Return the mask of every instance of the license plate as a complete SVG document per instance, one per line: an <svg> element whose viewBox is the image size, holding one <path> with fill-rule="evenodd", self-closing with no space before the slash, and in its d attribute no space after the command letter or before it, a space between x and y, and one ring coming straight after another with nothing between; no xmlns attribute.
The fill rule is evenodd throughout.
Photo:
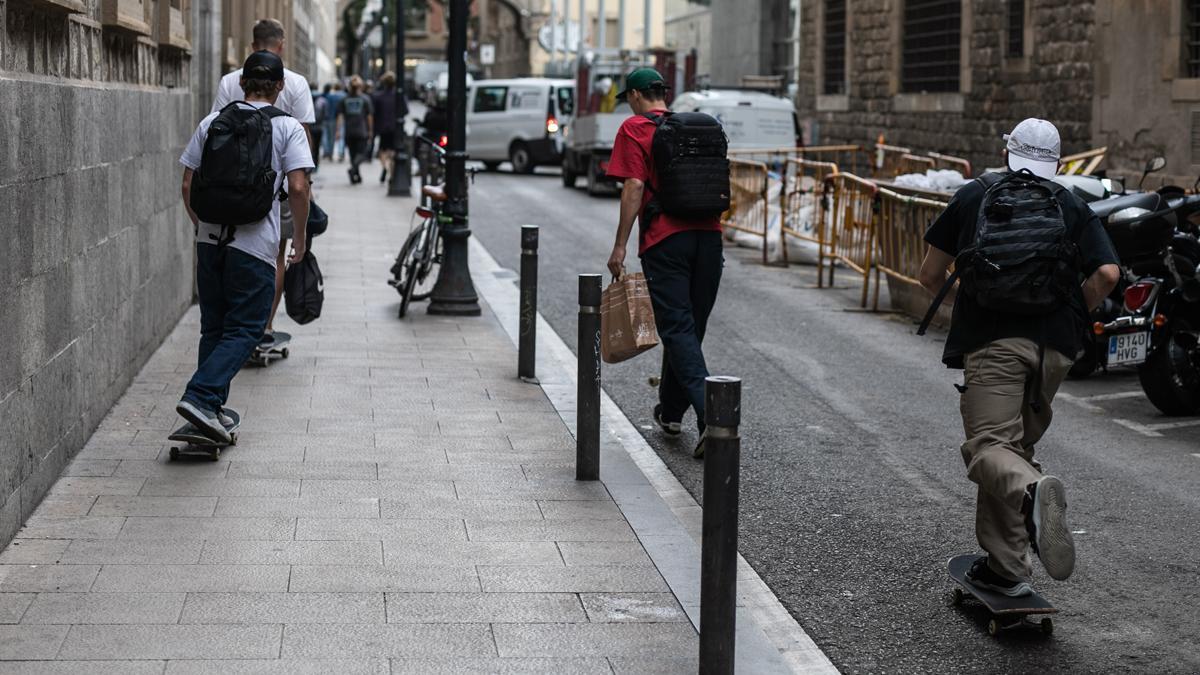
<svg viewBox="0 0 1200 675"><path fill-rule="evenodd" d="M1109 338L1108 365L1136 365L1145 361L1148 347L1150 342L1150 331L1134 333L1114 335Z"/></svg>

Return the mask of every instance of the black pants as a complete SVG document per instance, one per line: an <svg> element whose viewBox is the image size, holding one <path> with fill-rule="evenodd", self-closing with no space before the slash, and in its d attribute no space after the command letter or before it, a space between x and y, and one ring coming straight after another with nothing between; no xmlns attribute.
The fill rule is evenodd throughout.
<svg viewBox="0 0 1200 675"><path fill-rule="evenodd" d="M365 161L367 161L367 148L369 139L365 137L350 137L346 139L347 150L350 156L351 168L356 176L359 172L359 166Z"/></svg>
<svg viewBox="0 0 1200 675"><path fill-rule="evenodd" d="M705 379L709 374L701 347L709 317L717 296L724 262L721 232L695 230L676 233L647 251L641 257L642 268L646 276L655 316L656 325L664 350L659 396L666 421L679 421L690 406L696 412L698 428L704 430L704 393Z"/></svg>
<svg viewBox="0 0 1200 675"><path fill-rule="evenodd" d="M321 156L321 151L324 132L324 124L315 124L311 125L312 145L312 156L315 167L319 167Z"/></svg>

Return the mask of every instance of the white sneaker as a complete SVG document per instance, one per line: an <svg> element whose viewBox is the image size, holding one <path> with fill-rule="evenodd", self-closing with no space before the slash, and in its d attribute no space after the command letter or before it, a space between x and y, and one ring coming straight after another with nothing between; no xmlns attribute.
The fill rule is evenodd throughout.
<svg viewBox="0 0 1200 675"><path fill-rule="evenodd" d="M1045 476L1028 487L1025 500L1026 527L1029 532L1031 545L1049 576L1057 580L1065 580L1072 574L1075 563L1075 549L1070 529L1066 522L1065 513L1067 506L1064 484L1055 476Z"/></svg>

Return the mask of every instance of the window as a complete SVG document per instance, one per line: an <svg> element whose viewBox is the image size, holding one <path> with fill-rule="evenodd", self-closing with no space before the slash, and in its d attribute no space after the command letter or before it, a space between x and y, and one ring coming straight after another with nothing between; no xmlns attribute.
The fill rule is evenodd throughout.
<svg viewBox="0 0 1200 675"><path fill-rule="evenodd" d="M846 28L847 24L846 7L846 0L826 0L824 8L823 81L823 93L827 95L846 94Z"/></svg>
<svg viewBox="0 0 1200 675"><path fill-rule="evenodd" d="M423 3L413 3L406 7L405 12L406 26L406 32L415 33L423 33L427 32L427 10Z"/></svg>
<svg viewBox="0 0 1200 675"><path fill-rule="evenodd" d="M1184 56L1184 75L1189 78L1200 78L1200 0L1186 0L1184 44L1185 51Z"/></svg>
<svg viewBox="0 0 1200 675"><path fill-rule="evenodd" d="M901 87L904 92L959 92L960 75L962 0L905 0L902 27L903 31L902 48Z"/></svg>
<svg viewBox="0 0 1200 675"><path fill-rule="evenodd" d="M1025 0L1008 0L1006 55L1011 58L1022 58L1025 54L1025 42L1024 38L1025 18Z"/></svg>
<svg viewBox="0 0 1200 675"><path fill-rule="evenodd" d="M487 112L504 111L506 108L507 92L507 87L481 87L476 92L473 110L475 112Z"/></svg>
<svg viewBox="0 0 1200 675"><path fill-rule="evenodd" d="M569 116L573 114L574 110L574 89L567 87L557 88L557 94L558 110L560 115Z"/></svg>

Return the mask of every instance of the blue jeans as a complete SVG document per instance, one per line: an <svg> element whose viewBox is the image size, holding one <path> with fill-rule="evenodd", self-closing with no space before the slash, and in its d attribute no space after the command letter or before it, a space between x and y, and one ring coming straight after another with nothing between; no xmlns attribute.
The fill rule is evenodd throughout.
<svg viewBox="0 0 1200 675"><path fill-rule="evenodd" d="M659 395L663 417L668 421L679 421L690 406L696 412L698 428L703 432L705 411L704 396L705 379L709 374L701 347L709 317L717 296L724 263L721 233L717 231L692 230L674 234L646 251L641 257L642 269L646 276L657 329L664 349Z"/></svg>
<svg viewBox="0 0 1200 675"><path fill-rule="evenodd" d="M197 268L196 272L201 319L201 335L199 343L198 368L188 384L183 398L210 412L219 412L228 399L230 383L262 339L274 298L275 271L271 265L235 248L197 242L196 248Z"/></svg>

